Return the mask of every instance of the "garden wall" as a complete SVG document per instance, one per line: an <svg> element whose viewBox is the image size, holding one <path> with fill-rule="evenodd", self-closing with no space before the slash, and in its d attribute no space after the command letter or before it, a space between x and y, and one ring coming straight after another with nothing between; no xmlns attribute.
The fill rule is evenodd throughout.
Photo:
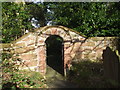
<svg viewBox="0 0 120 90"><path fill-rule="evenodd" d="M71 63L73 60L75 61L87 59L94 60L92 61L99 60L103 60L102 56L104 48L105 50L107 46L111 46L113 41L116 38L114 37L93 37L87 38L79 33L74 31L71 29L61 26L46 26L41 28L40 28L34 31L35 32L30 32L27 34L23 36L17 40L12 42L13 43L5 44L1 44L2 48L0 50L4 52L10 53L14 53L13 57L16 57L21 59L23 63L23 65L21 65L20 69L27 69L39 72L43 74L43 76L46 72L46 52L46 44L45 42L48 37L52 35L57 35L63 38L64 52L64 56L63 54L64 60L64 68L66 71L66 66L67 64L68 68L70 67Z"/></svg>

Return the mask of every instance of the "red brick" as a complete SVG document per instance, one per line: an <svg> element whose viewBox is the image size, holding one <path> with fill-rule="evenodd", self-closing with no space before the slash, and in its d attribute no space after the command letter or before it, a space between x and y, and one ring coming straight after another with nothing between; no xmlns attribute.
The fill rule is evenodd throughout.
<svg viewBox="0 0 120 90"><path fill-rule="evenodd" d="M52 35L57 34L57 29L53 28L52 30L51 28L51 33Z"/></svg>

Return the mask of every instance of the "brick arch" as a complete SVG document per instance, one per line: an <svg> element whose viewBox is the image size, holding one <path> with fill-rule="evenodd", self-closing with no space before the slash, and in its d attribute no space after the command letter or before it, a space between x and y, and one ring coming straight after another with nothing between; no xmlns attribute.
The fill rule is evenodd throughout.
<svg viewBox="0 0 120 90"><path fill-rule="evenodd" d="M85 40L85 38L78 33L74 31L71 29L61 26L46 26L34 30L34 32L29 32L28 34L24 35L20 38L15 41L14 41L6 46L5 44L4 50L8 49L9 48L11 53L12 53L16 54L14 56L21 59L23 63L24 64L19 66L21 66L20 69L28 69L28 70L40 72L41 74L45 75L46 71L46 46L45 41L49 36L53 35L57 35L63 38L64 46L64 72L66 69L66 64L68 67L69 68L71 64L71 62L74 58L76 54L80 49L81 41Z"/></svg>
<svg viewBox="0 0 120 90"><path fill-rule="evenodd" d="M22 63L20 62L15 62L18 64L21 66L19 69L28 69L28 70L40 72L41 74L45 75L46 71L46 61L45 63L46 55L46 49L45 40L51 35L57 35L61 36L64 40L64 70L67 63L68 67L69 68L71 64L70 64L73 59L74 61L76 57L76 61L83 59L89 59L93 61L99 60L103 60L102 55L104 49L108 46L112 47L113 41L116 40L114 39L119 37L92 37L86 38L78 33L74 31L71 29L61 26L46 26L34 30L34 32L29 32L29 33L24 35L20 38L10 43L2 44L0 44L1 47L2 45L2 48L0 48L0 51L7 53L12 53L14 54L13 57L20 58L23 63L20 65Z"/></svg>
<svg viewBox="0 0 120 90"><path fill-rule="evenodd" d="M36 41L37 43L36 45L38 48L37 47L38 51L38 55L37 53L38 58L37 58L39 62L38 62L40 67L40 69L39 67L41 73L45 74L46 72L46 42L45 44L46 39L52 35L57 35L61 37L62 39L63 37L64 47L64 72L68 66L69 69L70 67L71 61L75 56L76 53L80 47L80 43L81 45L80 41L79 43L75 43L78 41L83 39L85 38L81 36L77 33L65 27L61 26L45 26L47 27L43 27L40 31L38 28L38 37Z"/></svg>
<svg viewBox="0 0 120 90"><path fill-rule="evenodd" d="M61 26L46 26L34 30L34 32L29 32L29 33L24 35L20 38L10 43L6 44L1 44L2 48L0 48L0 51L2 51L6 53L12 53L14 54L13 57L20 58L23 63L20 65L21 63L22 62L17 62L20 66L20 68L18 69L28 69L28 70L40 72L41 74L45 75L46 71L46 47L45 40L51 35L58 35L63 38L64 42L64 69L66 69L66 65L67 63L69 69L71 61L76 59L76 61L83 59L89 59L94 61L95 60L102 60L102 54L104 49L108 46L112 47L112 42L110 42L115 40L115 37L90 37L86 39L85 37L76 32L71 29Z"/></svg>

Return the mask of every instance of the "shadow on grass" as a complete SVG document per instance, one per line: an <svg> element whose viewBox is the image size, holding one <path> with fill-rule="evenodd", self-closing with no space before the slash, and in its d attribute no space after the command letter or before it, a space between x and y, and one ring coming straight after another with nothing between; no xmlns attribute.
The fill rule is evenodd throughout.
<svg viewBox="0 0 120 90"><path fill-rule="evenodd" d="M116 86L108 82L107 81L104 77L103 74L104 74L103 67L103 62L92 62L89 60L84 60L86 61L73 62L72 65L71 69L68 74L67 79L68 81L73 82L77 84L78 84L79 88L111 88L111 87L115 88Z"/></svg>
<svg viewBox="0 0 120 90"><path fill-rule="evenodd" d="M17 84L10 82L7 83L2 85L2 90L6 90L9 89L10 90L15 89L19 90L21 89L17 87Z"/></svg>

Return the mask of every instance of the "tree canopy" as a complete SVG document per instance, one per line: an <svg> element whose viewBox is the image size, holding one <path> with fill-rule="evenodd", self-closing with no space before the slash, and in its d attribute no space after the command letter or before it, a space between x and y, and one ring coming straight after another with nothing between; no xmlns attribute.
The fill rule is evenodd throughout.
<svg viewBox="0 0 120 90"><path fill-rule="evenodd" d="M54 19L56 23L56 24L65 26L73 29L79 32L81 32L85 35L89 37L90 36L120 36L120 30L119 25L120 27L120 3L111 3L113 2L105 3L92 3L88 2L84 3L82 2L78 3L78 2L65 3L61 2L62 3L56 3L58 4L54 7L57 9L53 9L54 13Z"/></svg>
<svg viewBox="0 0 120 90"><path fill-rule="evenodd" d="M32 29L47 25L49 23L51 23L51 25L62 25L80 32L88 37L95 36L120 36L120 2L91 2L55 2L35 3L30 3L26 2L25 4L21 3L7 2L3 2L5 3L2 3L2 26L3 26L2 31L2 41L3 43L7 43L12 41L20 37L25 34L26 30L31 31Z"/></svg>
<svg viewBox="0 0 120 90"><path fill-rule="evenodd" d="M11 3L9 2L5 2L3 3L2 4L2 23L3 21L2 25L3 29L2 27L2 42L5 43L12 41L18 38L24 34L25 30L29 29L33 28L32 27L31 23L29 19L31 15L27 12L25 10L26 6L22 4Z"/></svg>

